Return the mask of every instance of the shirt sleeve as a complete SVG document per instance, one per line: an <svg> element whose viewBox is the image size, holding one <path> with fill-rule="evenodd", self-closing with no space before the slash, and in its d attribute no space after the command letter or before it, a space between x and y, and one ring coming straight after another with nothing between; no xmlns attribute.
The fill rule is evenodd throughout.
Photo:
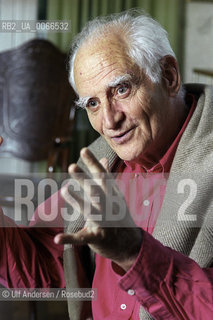
<svg viewBox="0 0 213 320"><path fill-rule="evenodd" d="M64 273L63 268L63 246L56 245L53 240L56 234L63 231L61 216L54 217L53 226L47 219L42 221L42 215L46 209L45 216L52 211L51 205L60 212L60 208L62 205L62 199L58 192L44 203L39 206L35 212L29 227L20 227L16 225L14 221L4 215L2 209L0 209L0 248L1 252L0 257L0 282L3 286L13 288L50 288L65 287Z"/></svg>
<svg viewBox="0 0 213 320"><path fill-rule="evenodd" d="M142 246L139 254L135 263L129 271L120 279L119 284L122 289L126 291L130 289L134 290L136 297L144 308L156 319L194 319L203 319L210 320L213 316L213 268L200 268L196 262L184 255L163 245L145 231Z"/></svg>

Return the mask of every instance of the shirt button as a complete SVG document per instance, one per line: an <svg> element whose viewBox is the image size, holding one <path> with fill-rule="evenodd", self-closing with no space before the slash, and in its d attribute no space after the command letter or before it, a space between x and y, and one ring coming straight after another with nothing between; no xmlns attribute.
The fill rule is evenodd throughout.
<svg viewBox="0 0 213 320"><path fill-rule="evenodd" d="M133 296L135 294L134 290L130 289L129 288L128 293L129 295Z"/></svg>
<svg viewBox="0 0 213 320"><path fill-rule="evenodd" d="M121 304L120 308L123 310L125 310L127 306L125 305L127 304Z"/></svg>
<svg viewBox="0 0 213 320"><path fill-rule="evenodd" d="M149 206L149 200L144 200L143 202L144 206Z"/></svg>
<svg viewBox="0 0 213 320"><path fill-rule="evenodd" d="M140 174L136 173L134 174L135 178L139 177L139 175Z"/></svg>

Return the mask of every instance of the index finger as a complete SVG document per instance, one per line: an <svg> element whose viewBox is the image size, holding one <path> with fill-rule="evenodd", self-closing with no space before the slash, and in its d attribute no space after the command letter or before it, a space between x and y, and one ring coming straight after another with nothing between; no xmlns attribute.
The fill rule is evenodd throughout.
<svg viewBox="0 0 213 320"><path fill-rule="evenodd" d="M83 148L80 153L81 157L83 161L87 166L88 168L91 173L106 173L106 171L104 167L102 165L96 158L91 151L87 148Z"/></svg>

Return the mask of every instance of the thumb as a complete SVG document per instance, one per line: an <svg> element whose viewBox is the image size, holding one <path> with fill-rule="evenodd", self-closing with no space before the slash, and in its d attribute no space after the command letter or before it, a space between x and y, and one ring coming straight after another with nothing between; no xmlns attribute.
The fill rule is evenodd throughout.
<svg viewBox="0 0 213 320"><path fill-rule="evenodd" d="M54 239L54 242L57 244L69 244L80 245L84 245L94 241L96 237L96 234L92 232L89 232L87 228L84 228L79 231L75 233L68 234L62 233L56 235Z"/></svg>

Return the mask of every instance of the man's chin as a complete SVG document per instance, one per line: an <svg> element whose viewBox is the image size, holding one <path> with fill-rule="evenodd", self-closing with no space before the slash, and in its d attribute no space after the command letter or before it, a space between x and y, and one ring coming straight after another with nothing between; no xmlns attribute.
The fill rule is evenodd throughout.
<svg viewBox="0 0 213 320"><path fill-rule="evenodd" d="M136 161L138 157L138 155L136 155L129 150L132 150L128 148L128 150L124 152L119 152L119 150L117 150L113 149L118 156L121 160L129 162Z"/></svg>
<svg viewBox="0 0 213 320"><path fill-rule="evenodd" d="M110 140L109 139L105 139L106 141L112 149L118 156L121 160L126 161L136 161L140 154L138 151L138 149L136 146L132 146L132 144L131 143L127 143L122 145L118 145L114 143Z"/></svg>

